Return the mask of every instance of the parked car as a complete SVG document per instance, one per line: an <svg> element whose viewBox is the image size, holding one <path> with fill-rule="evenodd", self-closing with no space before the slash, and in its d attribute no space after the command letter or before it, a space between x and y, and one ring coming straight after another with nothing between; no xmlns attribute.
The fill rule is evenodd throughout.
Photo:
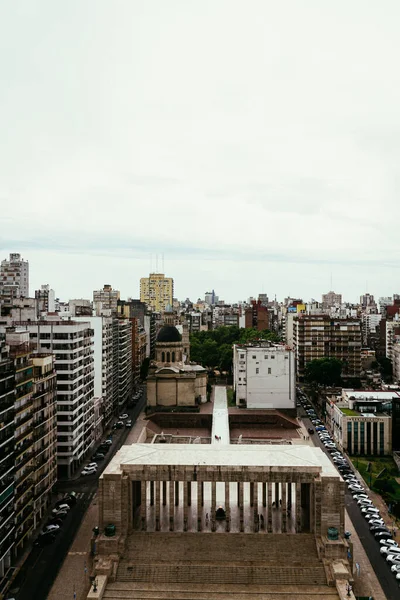
<svg viewBox="0 0 400 600"><path fill-rule="evenodd" d="M124 420L129 418L129 415L126 413L125 413L119 416L120 421L121 420Z"/></svg>
<svg viewBox="0 0 400 600"><path fill-rule="evenodd" d="M399 557L400 555L400 548L397 546L391 545L389 546L385 545L387 546L381 546L380 551L381 554L386 556L392 554L392 555L397 554ZM390 540L386 540L384 541L388 541Z"/></svg>
<svg viewBox="0 0 400 600"><path fill-rule="evenodd" d="M50 519L49 520L47 524L48 526L53 525L57 525L61 527L61 526L63 522L59 517L55 517Z"/></svg>
<svg viewBox="0 0 400 600"><path fill-rule="evenodd" d="M58 533L60 526L58 525L53 524L49 525L46 525L43 529L43 533L50 532Z"/></svg>
<svg viewBox="0 0 400 600"><path fill-rule="evenodd" d="M53 515L56 517L63 520L68 516L68 511L64 510L59 510Z"/></svg>
<svg viewBox="0 0 400 600"><path fill-rule="evenodd" d="M123 421L119 421L115 424L117 429L120 429L124 427L124 425Z"/></svg>
<svg viewBox="0 0 400 600"><path fill-rule="evenodd" d="M392 536L390 532L382 531L380 532L378 532L374 533L375 538L378 540L386 538L392 538Z"/></svg>
<svg viewBox="0 0 400 600"><path fill-rule="evenodd" d="M68 512L70 510L70 506L66 503L62 503L64 504L60 504L57 506L52 511L52 513L55 514L60 511L64 511Z"/></svg>
<svg viewBox="0 0 400 600"><path fill-rule="evenodd" d="M101 452L99 452L94 455L93 455L92 459L96 461L99 461L104 459L105 458L105 454Z"/></svg>
<svg viewBox="0 0 400 600"><path fill-rule="evenodd" d="M386 558L387 562L398 565L400 565L400 556L397 554L389 554Z"/></svg>
<svg viewBox="0 0 400 600"><path fill-rule="evenodd" d="M125 423L125 427L128 428L132 427L132 420L128 419Z"/></svg>
<svg viewBox="0 0 400 600"><path fill-rule="evenodd" d="M92 462L87 465L86 464L86 468L93 468L97 469L98 467L98 466L97 462Z"/></svg>
<svg viewBox="0 0 400 600"><path fill-rule="evenodd" d="M103 460L105 458L105 454L104 456L103 452L95 452L97 453L92 456L93 460Z"/></svg>
<svg viewBox="0 0 400 600"><path fill-rule="evenodd" d="M105 445L110 446L112 445L112 439L107 439L103 441L101 445Z"/></svg>
<svg viewBox="0 0 400 600"><path fill-rule="evenodd" d="M361 508L361 512L365 517L368 515L376 514L380 514L379 509L377 509L374 507L363 507Z"/></svg>
<svg viewBox="0 0 400 600"><path fill-rule="evenodd" d="M91 475L96 473L97 472L97 468L92 468L94 467L88 468L86 467L82 470L81 475L84 476Z"/></svg>
<svg viewBox="0 0 400 600"><path fill-rule="evenodd" d="M369 499L364 498L360 498L357 502L358 505L360 505L367 506L365 505L373 506L373 502Z"/></svg>

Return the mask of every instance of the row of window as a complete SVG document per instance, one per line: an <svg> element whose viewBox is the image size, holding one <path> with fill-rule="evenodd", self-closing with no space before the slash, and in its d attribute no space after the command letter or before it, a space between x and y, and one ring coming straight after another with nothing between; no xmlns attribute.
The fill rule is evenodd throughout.
<svg viewBox="0 0 400 600"><path fill-rule="evenodd" d="M384 455L384 422L372 422L356 422L348 421L347 426L347 445L349 452L354 454L379 455ZM379 426L379 446L378 443L378 424Z"/></svg>

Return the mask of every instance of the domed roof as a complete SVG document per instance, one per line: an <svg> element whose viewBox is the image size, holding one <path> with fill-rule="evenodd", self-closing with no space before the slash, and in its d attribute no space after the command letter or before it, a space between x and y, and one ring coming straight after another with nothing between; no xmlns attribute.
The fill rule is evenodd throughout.
<svg viewBox="0 0 400 600"><path fill-rule="evenodd" d="M182 338L181 335L175 326L165 325L160 330L157 337L157 342L170 343L180 342Z"/></svg>

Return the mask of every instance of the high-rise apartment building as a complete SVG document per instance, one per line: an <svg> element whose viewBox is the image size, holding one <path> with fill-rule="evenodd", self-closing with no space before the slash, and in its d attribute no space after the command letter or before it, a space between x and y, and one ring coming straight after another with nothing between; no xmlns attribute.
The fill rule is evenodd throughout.
<svg viewBox="0 0 400 600"><path fill-rule="evenodd" d="M111 314L117 314L117 305L120 298L120 291L113 289L111 285L105 284L102 290L94 291L93 294L93 306L96 316L107 314L109 314L104 311L111 311Z"/></svg>
<svg viewBox="0 0 400 600"><path fill-rule="evenodd" d="M114 323L116 330L116 340L117 344L114 359L117 365L118 379L118 405L120 411L131 398L132 394L133 377L132 368L132 324L131 320L122 318L117 318Z"/></svg>
<svg viewBox="0 0 400 600"><path fill-rule="evenodd" d="M3 337L0 341L0 578L4 577L7 570L11 565L14 542L15 525L14 520L14 458L15 454L14 439L14 408L15 386L15 372L13 362L9 354L9 349Z"/></svg>
<svg viewBox="0 0 400 600"><path fill-rule="evenodd" d="M54 290L47 284L41 286L41 289L35 291L35 295L37 311L37 318L41 318L40 317L42 313L55 312L55 294Z"/></svg>
<svg viewBox="0 0 400 600"><path fill-rule="evenodd" d="M335 293L334 291L331 291L326 294L322 294L322 304L324 309L329 309L335 306L340 306L342 303L342 295L340 294Z"/></svg>
<svg viewBox="0 0 400 600"><path fill-rule="evenodd" d="M34 484L33 507L34 529L39 525L51 502L50 494L57 479L57 377L54 365L55 361L53 353L37 353L32 355L33 371L33 435L34 467L33 480Z"/></svg>
<svg viewBox="0 0 400 600"><path fill-rule="evenodd" d="M361 358L362 336L360 321L355 319L333 319L328 315L304 315L295 316L294 323L294 344L297 375L301 380L304 376L306 365L312 360L326 357L336 358L342 362L343 367L342 372L343 376L358 378L361 373Z"/></svg>
<svg viewBox="0 0 400 600"><path fill-rule="evenodd" d="M59 474L70 477L79 467L90 449L94 443L94 372L93 349L93 330L88 322L46 320L48 321L28 322L19 323L30 332L31 341L35 343L39 352L52 352L55 356L55 366L57 378L57 462Z"/></svg>
<svg viewBox="0 0 400 600"><path fill-rule="evenodd" d="M245 328L255 328L260 331L268 329L269 325L269 316L268 309L262 305L261 300L251 300L251 307L245 310Z"/></svg>
<svg viewBox="0 0 400 600"><path fill-rule="evenodd" d="M21 259L21 255L17 253L10 253L8 261L7 259L2 260L0 271L0 295L11 298L22 297L29 297L29 265L28 261Z"/></svg>
<svg viewBox="0 0 400 600"><path fill-rule="evenodd" d="M158 273L151 273L148 278L141 278L140 283L140 300L156 311L165 311L168 307L172 307L173 303L173 298L174 284L172 278L166 278L164 274Z"/></svg>
<svg viewBox="0 0 400 600"><path fill-rule="evenodd" d="M77 322L88 322L93 331L94 385L94 395L95 399L100 399L103 427L109 423L118 408L118 363L114 358L114 329L116 337L116 344L118 341L116 318L109 316L95 316L91 317L74 317Z"/></svg>

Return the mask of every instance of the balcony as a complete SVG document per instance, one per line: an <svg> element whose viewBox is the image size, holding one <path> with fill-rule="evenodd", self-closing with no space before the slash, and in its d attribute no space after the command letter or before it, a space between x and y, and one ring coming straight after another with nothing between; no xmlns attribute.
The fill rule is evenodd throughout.
<svg viewBox="0 0 400 600"><path fill-rule="evenodd" d="M33 420L33 412L31 411L19 419L14 421L15 426L15 430L16 430L24 424L29 422Z"/></svg>
<svg viewBox="0 0 400 600"><path fill-rule="evenodd" d="M16 416L21 413L30 408L33 406L33 397L31 397L24 399L26 400L20 403L17 402L15 405L15 416Z"/></svg>
<svg viewBox="0 0 400 600"><path fill-rule="evenodd" d="M25 489L24 487L24 483L28 483L27 478L35 471L35 467L33 466L32 466L27 468L21 476L17 477L16 476L15 484L16 496L20 497L19 496L21 492L19 491Z"/></svg>
<svg viewBox="0 0 400 600"><path fill-rule="evenodd" d="M22 459L17 462L16 463L15 468L17 471L19 470L31 460L34 458L35 454L32 450L31 452L25 452L27 453L23 455Z"/></svg>
<svg viewBox="0 0 400 600"><path fill-rule="evenodd" d="M34 426L30 425L17 437L15 439L15 444L17 444L23 440L29 435L33 432L33 427Z"/></svg>

